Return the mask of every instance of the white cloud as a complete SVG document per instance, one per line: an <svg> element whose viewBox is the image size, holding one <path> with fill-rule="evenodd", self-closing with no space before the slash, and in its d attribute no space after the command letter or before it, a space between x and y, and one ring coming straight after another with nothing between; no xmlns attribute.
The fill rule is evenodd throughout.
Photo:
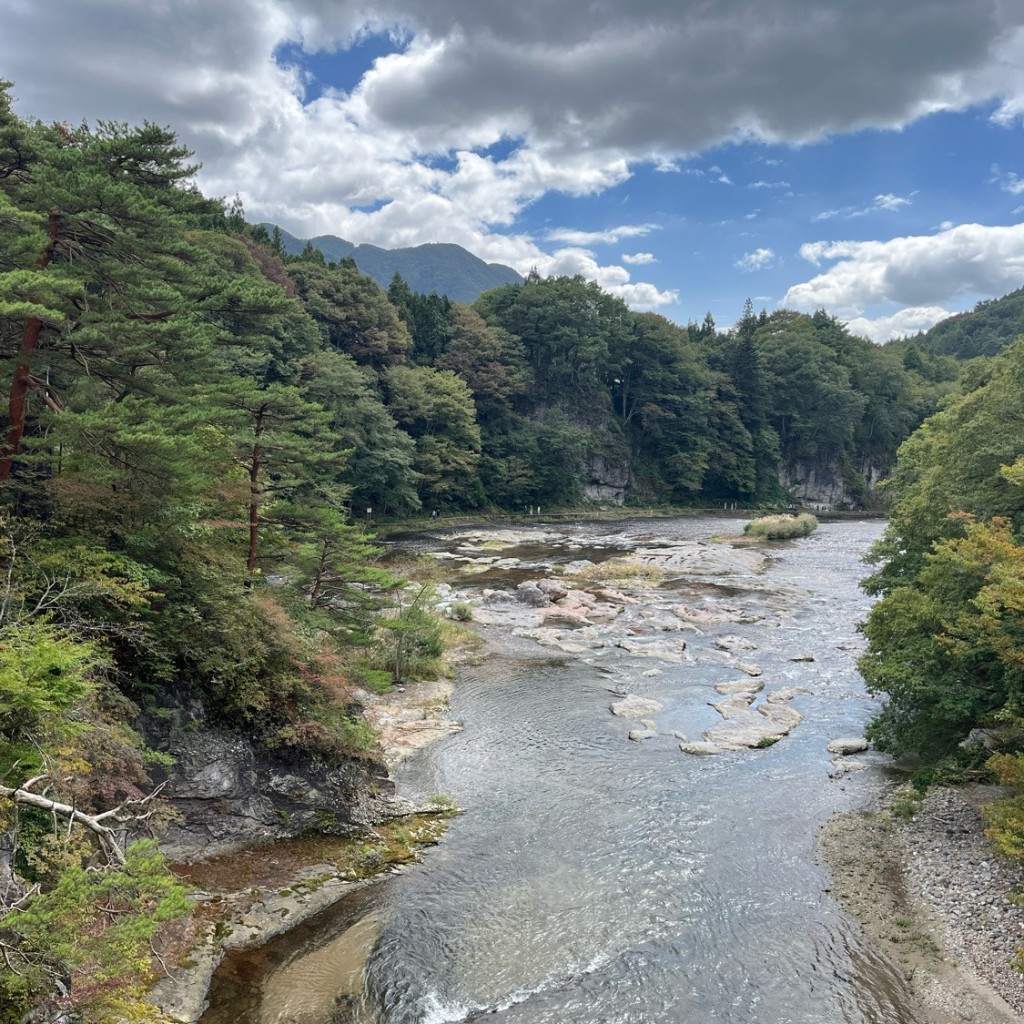
<svg viewBox="0 0 1024 1024"><path fill-rule="evenodd" d="M548 239L573 245L614 244L624 238L645 236L659 227L655 224L641 224L637 225L624 225L602 231L587 231L565 228L552 229L547 235Z"/></svg>
<svg viewBox="0 0 1024 1024"><path fill-rule="evenodd" d="M824 5L802 0L602 0L599 17L582 17L577 5L538 0L374 0L219 0L215 3L140 3L136 0L15 0L4 8L0 66L14 82L18 113L75 122L84 117L171 124L204 163L199 184L212 194L241 194L250 216L278 222L299 234L333 233L390 247L444 239L523 270L568 259L513 231L524 208L554 190L572 196L597 195L629 179L633 165L652 163L657 170L700 173L680 163L715 145L748 139L800 143L863 127L900 127L929 112L994 102L998 121L1008 124L1024 113L1024 5L992 0L905 0L895 15L891 0ZM280 49L330 54L374 32L394 34L403 49L380 59L364 75L309 102L305 75L276 61ZM603 267L591 258L582 272L627 290L636 302L665 302L669 293L630 280L624 267ZM482 152L500 142L508 154L497 159ZM708 178L729 185L729 175L715 166ZM40 54L57 54L41 71Z"/></svg>
<svg viewBox="0 0 1024 1024"><path fill-rule="evenodd" d="M1016 172L1001 172L997 166L993 166L993 182L997 183L1002 190L1012 195L1017 195L1024 194L1024 180Z"/></svg>
<svg viewBox="0 0 1024 1024"><path fill-rule="evenodd" d="M841 316L859 317L866 308L882 303L913 307L935 307L966 294L998 295L1019 287L1024 277L1024 224L1001 226L962 224L932 235L899 237L884 241L820 241L801 245L800 256L817 266L826 261L835 264L812 279L789 288L782 304L807 310L823 307Z"/></svg>
<svg viewBox="0 0 1024 1024"><path fill-rule="evenodd" d="M633 254L622 254L621 258L623 262L629 265L643 265L657 262L656 256L649 252L638 252Z"/></svg>
<svg viewBox="0 0 1024 1024"><path fill-rule="evenodd" d="M733 184L732 180L729 177L719 166L714 165L709 168L709 172L714 176L714 182L729 185Z"/></svg>
<svg viewBox="0 0 1024 1024"><path fill-rule="evenodd" d="M736 268L746 272L752 272L770 267L775 259L775 252L770 248L762 247L745 254L733 264Z"/></svg>
<svg viewBox="0 0 1024 1024"><path fill-rule="evenodd" d="M790 188L789 182L783 181L776 181L758 180L745 186L752 189L775 189L782 188L786 189Z"/></svg>
<svg viewBox="0 0 1024 1024"><path fill-rule="evenodd" d="M927 330L941 320L951 316L952 312L940 306L906 307L892 315L873 318L853 317L847 321L847 326L853 334L881 343Z"/></svg>
<svg viewBox="0 0 1024 1024"><path fill-rule="evenodd" d="M911 204L912 197L917 194L916 191L907 196L901 196L891 193L876 195L874 201L874 208L891 211L896 211L906 206Z"/></svg>
<svg viewBox="0 0 1024 1024"><path fill-rule="evenodd" d="M916 190L906 196L902 196L892 193L887 193L876 195L871 204L864 207L846 207L819 212L812 217L812 221L817 222L835 218L850 219L862 217L878 211L884 211L895 212L911 204L913 197L918 194Z"/></svg>

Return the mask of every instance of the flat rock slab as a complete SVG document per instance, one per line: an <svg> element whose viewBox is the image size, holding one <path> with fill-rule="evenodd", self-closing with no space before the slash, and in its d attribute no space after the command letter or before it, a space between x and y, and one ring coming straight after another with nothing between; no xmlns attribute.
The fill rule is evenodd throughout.
<svg viewBox="0 0 1024 1024"><path fill-rule="evenodd" d="M729 680L717 683L713 686L716 692L723 695L744 694L755 694L761 691L764 687L764 683L760 681L746 680Z"/></svg>
<svg viewBox="0 0 1024 1024"><path fill-rule="evenodd" d="M756 696L752 693L739 693L721 701L710 703L721 715L724 719L728 720L747 713Z"/></svg>
<svg viewBox="0 0 1024 1024"><path fill-rule="evenodd" d="M703 756L715 755L722 752L722 748L711 742L705 742L695 741L693 742L681 742L678 747L682 752L694 755Z"/></svg>
<svg viewBox="0 0 1024 1024"><path fill-rule="evenodd" d="M869 743L864 737L842 737L830 741L827 748L828 752L845 756L863 752L869 750Z"/></svg>
<svg viewBox="0 0 1024 1024"><path fill-rule="evenodd" d="M788 733L803 717L789 708L777 705L762 705L755 711L747 710L737 714L723 723L704 732L703 739L707 742L725 749L757 748L767 741L777 740Z"/></svg>
<svg viewBox="0 0 1024 1024"><path fill-rule="evenodd" d="M763 671L761 667L748 662L737 662L732 665L732 667L752 677L756 677L762 675Z"/></svg>
<svg viewBox="0 0 1024 1024"><path fill-rule="evenodd" d="M690 624L705 625L724 623L753 623L763 619L763 615L752 613L740 607L719 602L710 607L695 607L682 604L674 606L669 610L677 617Z"/></svg>
<svg viewBox="0 0 1024 1024"><path fill-rule="evenodd" d="M811 691L805 686L784 686L780 689L765 694L765 699L770 703L784 703L803 693L810 693Z"/></svg>
<svg viewBox="0 0 1024 1024"><path fill-rule="evenodd" d="M796 710L785 705L775 704L762 704L757 707L758 712L774 724L784 728L788 731L803 721L803 716Z"/></svg>
<svg viewBox="0 0 1024 1024"><path fill-rule="evenodd" d="M810 654L801 654L789 658L788 660L792 662L813 662L816 660L814 656Z"/></svg>
<svg viewBox="0 0 1024 1024"><path fill-rule="evenodd" d="M727 635L716 638L715 645L719 650L730 651L742 650L747 651L756 650L756 644L742 637L735 635Z"/></svg>
<svg viewBox="0 0 1024 1024"><path fill-rule="evenodd" d="M664 706L657 701L632 694L628 694L625 698L610 705L611 712L619 717L639 719L663 710Z"/></svg>
<svg viewBox="0 0 1024 1024"><path fill-rule="evenodd" d="M626 638L618 641L616 646L631 654L643 657L650 657L670 663L682 664L686 647L685 641L649 640Z"/></svg>

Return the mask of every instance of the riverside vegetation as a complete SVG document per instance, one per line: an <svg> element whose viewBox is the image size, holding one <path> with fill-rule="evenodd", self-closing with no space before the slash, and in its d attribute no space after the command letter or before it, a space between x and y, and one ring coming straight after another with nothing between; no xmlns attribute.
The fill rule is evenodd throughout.
<svg viewBox="0 0 1024 1024"><path fill-rule="evenodd" d="M868 477L888 470L897 448L947 395L963 392L907 442L896 475L897 512L872 586L885 596L869 625L868 681L893 697L875 729L880 745L942 757L971 725L997 722L1009 746L992 768L1014 780L1022 763L1013 744L1020 722L1020 503L1024 477L1006 415L1019 416L1021 348L968 368L911 342L876 348L827 315L745 310L733 329L720 331L711 318L683 327L628 307L581 277L529 278L482 294L472 306L414 292L398 277L385 293L348 258L331 264L312 246L287 259L279 237L246 222L240 204L205 198L192 184L195 168L171 131L149 124L46 125L14 116L6 82L0 89L0 369L9 387L0 470L0 1021L17 1021L31 1006L92 1021L156 1019L143 994L160 964L164 940L192 908L146 831L168 817L152 779L175 772L174 757L158 750L161 727L189 708L195 728L246 737L266 752L333 764L374 760L374 735L359 712L359 694L437 670L443 635L421 589L390 572L361 521L437 510L577 506L589 495L644 503L765 503L788 501L778 467L830 466L853 501L868 498ZM1009 804L992 820L1010 849L1019 810ZM895 672L900 647L918 658L910 677Z"/></svg>

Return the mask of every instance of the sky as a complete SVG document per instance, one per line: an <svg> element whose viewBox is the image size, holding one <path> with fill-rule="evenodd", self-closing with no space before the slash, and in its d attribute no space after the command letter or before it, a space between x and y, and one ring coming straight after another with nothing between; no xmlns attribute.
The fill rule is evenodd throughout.
<svg viewBox="0 0 1024 1024"><path fill-rule="evenodd" d="M737 321L747 296L759 308L825 309L876 342L925 329L944 316L1024 286L1024 0L373 0L0 0L0 76L13 81L16 112L48 121L151 121L172 127L203 163L197 182L207 195L241 197L249 220L275 222L301 238L325 233L389 248L448 241L525 273L584 275L638 309L651 309L683 324L710 311L721 328Z"/></svg>

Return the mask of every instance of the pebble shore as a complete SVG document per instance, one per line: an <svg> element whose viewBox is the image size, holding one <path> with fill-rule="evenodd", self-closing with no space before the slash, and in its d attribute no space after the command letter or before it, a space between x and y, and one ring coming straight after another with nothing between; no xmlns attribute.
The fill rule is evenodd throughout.
<svg viewBox="0 0 1024 1024"><path fill-rule="evenodd" d="M993 795L975 790L940 789L928 795L918 812L897 830L897 840L902 844L907 884L933 920L936 941L949 956L990 985L1020 1015L1024 1018L1024 976L1011 964L1024 943L1024 907L1010 898L1012 892L1024 893L1024 869L999 859L984 832L984 824L977 808L982 796Z"/></svg>
<svg viewBox="0 0 1024 1024"><path fill-rule="evenodd" d="M1024 867L997 859L978 808L996 795L990 788L933 789L908 817L892 813L901 805L898 798L876 812L842 814L826 824L819 837L819 854L832 873L832 894L850 915L859 922L866 938L899 966L927 1024L1004 1024L1024 1020L1024 978L1013 963L1024 942L1024 909L1010 895L1024 890Z"/></svg>

